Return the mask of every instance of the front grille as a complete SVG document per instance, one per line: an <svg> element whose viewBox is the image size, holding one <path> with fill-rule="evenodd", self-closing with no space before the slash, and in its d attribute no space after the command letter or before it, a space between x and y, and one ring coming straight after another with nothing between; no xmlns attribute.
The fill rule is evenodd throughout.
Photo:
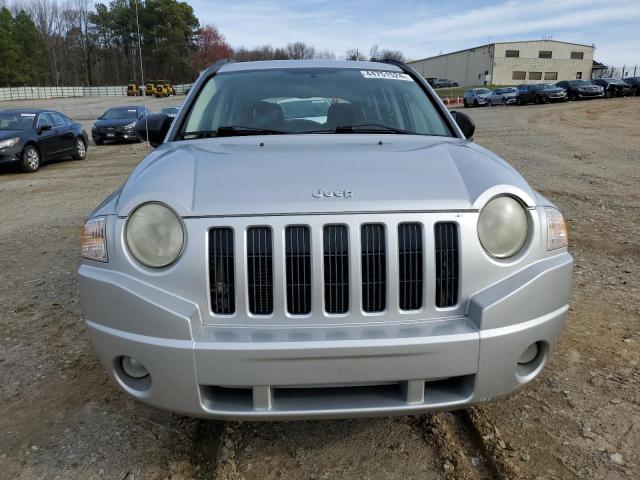
<svg viewBox="0 0 640 480"><path fill-rule="evenodd" d="M311 310L311 259L310 236L309 228L305 226L288 226L285 232L285 254L287 307L287 311L291 314L308 314Z"/></svg>
<svg viewBox="0 0 640 480"><path fill-rule="evenodd" d="M231 226L211 227L208 234L209 295L212 314L221 316L243 314L263 316L276 315L304 316L300 321L306 320L309 316L336 315L392 312L413 315L426 309L457 307L460 302L460 226L454 222L424 223L420 221L387 224L383 221L368 223L343 223L327 224L311 219L308 225L275 223L271 225L252 225L234 219ZM357 269L352 275L352 264ZM426 296L427 291L435 294Z"/></svg>
<svg viewBox="0 0 640 480"><path fill-rule="evenodd" d="M364 312L380 312L386 310L386 254L385 229L383 225L379 224L364 224L361 228L361 242L362 308Z"/></svg>
<svg viewBox="0 0 640 480"><path fill-rule="evenodd" d="M273 313L273 296L272 233L270 227L264 226L259 227L252 227L247 230L247 279L249 303L249 309L252 314L261 315L268 315Z"/></svg>
<svg viewBox="0 0 640 480"><path fill-rule="evenodd" d="M234 236L232 228L212 228L209 233L209 265L210 275L209 282L212 311L216 314L222 314L229 315L235 312L234 264L234 250L233 246Z"/></svg>
<svg viewBox="0 0 640 480"><path fill-rule="evenodd" d="M436 306L440 308L451 307L457 303L458 291L459 262L458 247L458 231L457 224L449 222L442 222L435 225L434 237L435 241L436 284Z"/></svg>
<svg viewBox="0 0 640 480"><path fill-rule="evenodd" d="M348 232L347 227L343 225L328 225L324 227L323 236L324 268L324 289L325 309L327 313L334 314L339 314L346 313L349 308L349 265Z"/></svg>
<svg viewBox="0 0 640 480"><path fill-rule="evenodd" d="M405 310L417 310L423 307L423 251L422 226L417 223L403 223L398 226L398 243L399 305L400 309Z"/></svg>

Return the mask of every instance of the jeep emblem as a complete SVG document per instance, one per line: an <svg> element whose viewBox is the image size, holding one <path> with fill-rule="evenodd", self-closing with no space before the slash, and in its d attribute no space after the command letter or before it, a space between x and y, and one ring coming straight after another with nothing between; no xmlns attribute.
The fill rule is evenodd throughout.
<svg viewBox="0 0 640 480"><path fill-rule="evenodd" d="M332 191L322 189L318 189L318 191L312 194L313 197L318 198L349 198L353 197L353 192L349 189Z"/></svg>

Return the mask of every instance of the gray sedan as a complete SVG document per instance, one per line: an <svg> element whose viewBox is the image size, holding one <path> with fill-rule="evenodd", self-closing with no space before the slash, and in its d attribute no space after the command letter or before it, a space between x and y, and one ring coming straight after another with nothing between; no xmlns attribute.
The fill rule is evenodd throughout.
<svg viewBox="0 0 640 480"><path fill-rule="evenodd" d="M489 105L489 96L491 91L486 88L474 88L466 91L463 99L464 107L477 106L485 106Z"/></svg>
<svg viewBox="0 0 640 480"><path fill-rule="evenodd" d="M513 87L506 87L504 88L498 88L492 91L488 98L489 98L489 106L498 105L516 104L517 89Z"/></svg>

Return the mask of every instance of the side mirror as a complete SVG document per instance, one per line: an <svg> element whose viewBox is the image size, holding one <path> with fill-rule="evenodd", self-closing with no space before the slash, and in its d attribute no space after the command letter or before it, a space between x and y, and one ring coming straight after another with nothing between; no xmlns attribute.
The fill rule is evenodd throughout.
<svg viewBox="0 0 640 480"><path fill-rule="evenodd" d="M140 120L136 124L136 132L141 139L149 142L153 147L157 147L163 142L172 122L170 118L165 114L152 114Z"/></svg>
<svg viewBox="0 0 640 480"><path fill-rule="evenodd" d="M37 133L40 134L45 131L50 130L51 130L52 126L50 125L44 124L46 125L42 125L37 128Z"/></svg>
<svg viewBox="0 0 640 480"><path fill-rule="evenodd" d="M471 140L475 131L475 125L471 118L466 114L459 111L454 110L450 112L463 134L467 139Z"/></svg>

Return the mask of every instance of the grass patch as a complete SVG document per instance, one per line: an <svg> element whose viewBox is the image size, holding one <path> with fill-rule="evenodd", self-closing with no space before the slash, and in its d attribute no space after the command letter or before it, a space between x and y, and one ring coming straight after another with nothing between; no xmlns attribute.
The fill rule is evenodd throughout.
<svg viewBox="0 0 640 480"><path fill-rule="evenodd" d="M449 97L449 98L456 97L462 97L464 94L464 92L472 88L486 88L490 90L493 90L497 88L510 87L507 85L499 85L489 84L487 85L483 85L463 87L454 87L450 88L446 87L435 90L438 95L442 98Z"/></svg>

